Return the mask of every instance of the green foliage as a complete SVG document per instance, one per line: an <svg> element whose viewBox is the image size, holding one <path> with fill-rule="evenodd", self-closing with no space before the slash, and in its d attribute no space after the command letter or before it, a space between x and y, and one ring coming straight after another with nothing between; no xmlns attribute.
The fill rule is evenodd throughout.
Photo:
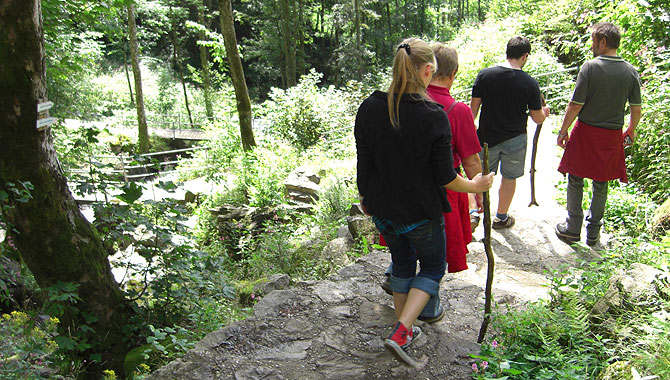
<svg viewBox="0 0 670 380"><path fill-rule="evenodd" d="M0 378L9 380L30 379L47 379L40 374L40 370L54 365L53 361L56 356L57 345L54 339L57 335L56 329L59 322L57 318L50 318L38 323L23 312L15 311L10 314L3 314L0 318Z"/></svg>
<svg viewBox="0 0 670 380"><path fill-rule="evenodd" d="M647 234L651 231L651 222L653 218L655 210L658 206L651 200L649 196L643 193L634 184L620 184L616 182L611 182L605 213L605 225L606 229L614 233L627 236L633 238Z"/></svg>
<svg viewBox="0 0 670 380"><path fill-rule="evenodd" d="M645 81L643 104L643 118L636 131L638 135L627 159L627 166L632 179L647 193L651 195L658 203L670 197L670 182L667 175L670 170L670 152L667 148L670 144L670 129L668 125L670 109L670 50L663 46L653 50L645 50L641 55L645 60L647 69L641 73Z"/></svg>
<svg viewBox="0 0 670 380"><path fill-rule="evenodd" d="M346 217L352 204L357 201L357 192L353 185L353 181L347 179L343 179L335 173L321 183L323 189L320 193L316 209L316 217L320 224L325 225L335 225L342 222Z"/></svg>
<svg viewBox="0 0 670 380"><path fill-rule="evenodd" d="M237 164L237 157L242 154L242 148L239 133L239 128L227 119L220 119L206 127L210 139L204 142L203 146L205 149L195 152L191 161L184 164L183 168L188 169L192 176L204 176L208 181L215 182L224 181Z"/></svg>
<svg viewBox="0 0 670 380"><path fill-rule="evenodd" d="M253 241L249 241L249 246L245 247L247 251L242 260L235 264L236 268L233 272L237 273L238 278L255 279L263 278L271 274L284 273L293 278L302 278L307 277L305 271L314 266L310 251L303 249L294 243L298 226L284 223L268 222L266 226L266 232Z"/></svg>
<svg viewBox="0 0 670 380"><path fill-rule="evenodd" d="M482 379L505 378L504 375L513 375L513 379L592 379L603 368L607 354L600 337L591 332L586 309L577 297L569 295L561 298L560 304L553 306L541 303L531 304L524 310L494 315L492 328L499 333L491 344L482 346L482 353L473 357L480 360L473 366L474 378Z"/></svg>
<svg viewBox="0 0 670 380"><path fill-rule="evenodd" d="M665 334L659 334L660 330L668 327L668 303L662 299L653 299L646 303L637 306L629 305L623 313L610 313L604 323L597 319L589 318L589 309L603 296L609 285L609 279L614 273L635 263L643 263L667 270L670 257L670 240L665 238L664 243L648 244L636 239L630 239L615 248L601 252L603 256L599 261L583 263L580 268L568 268L552 273L550 288L551 302L536 302L521 310L495 313L492 322L492 330L496 332L495 344L483 345L480 354L472 356L477 360L473 366L473 378L482 379L504 378L525 379L594 379L612 360L628 360L642 373L652 373L661 376L668 373L667 358L668 343ZM508 373L510 369L520 373Z"/></svg>
<svg viewBox="0 0 670 380"><path fill-rule="evenodd" d="M654 212L658 206L649 196L641 192L636 184L625 184L613 181L610 181L608 191L607 206L605 210L604 221L604 228L609 232L614 234L620 238L635 238L649 235L651 231L652 220L654 216ZM585 212L589 209L592 196L592 181L588 179L584 181L584 194L582 200L582 208ZM561 180L558 185L559 193L557 201L562 204L566 203L567 180Z"/></svg>
<svg viewBox="0 0 670 380"><path fill-rule="evenodd" d="M343 129L350 133L350 128L353 123L354 112L350 100L352 95L333 87L321 88L317 87L322 75L313 70L308 74L302 77L297 85L286 90L273 88L269 95L271 100L265 102L263 112L270 125L269 132L275 134L288 142L299 150L305 150L320 142L324 142L330 138L336 138L343 135Z"/></svg>

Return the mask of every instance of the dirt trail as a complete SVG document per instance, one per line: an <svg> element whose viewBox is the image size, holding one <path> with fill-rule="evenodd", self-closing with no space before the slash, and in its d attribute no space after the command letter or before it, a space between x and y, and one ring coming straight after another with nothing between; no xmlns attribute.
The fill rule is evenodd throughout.
<svg viewBox="0 0 670 380"><path fill-rule="evenodd" d="M395 322L391 298L380 289L384 269L390 261L389 253L373 252L324 281L299 283L289 289L274 291L262 299L254 308L254 316L210 334L182 359L173 362L152 374L148 379L234 379L238 380L279 379L469 379L471 371L468 353L478 353L477 337L483 316L484 292L487 262L482 242L483 230L481 225L475 232L475 241L470 244L469 269L463 272L445 275L440 295L447 314L443 320L432 325L417 323L425 332L409 351L420 363L416 369L398 363L383 347L382 340ZM548 296L546 271L564 265L574 265L579 255L594 255L587 247L580 253L557 239L553 227L565 217L565 210L555 202L555 183L562 177L556 170L560 155L551 126L554 119L545 124L541 135L536 168L536 194L539 207L528 208L530 197L529 175L518 180L517 191L510 212L516 219L516 225L508 230L492 232L492 243L496 264L493 292L496 303L513 307ZM529 169L531 145L535 126L529 125L529 144L526 174ZM499 177L493 187L491 207L495 212Z"/></svg>

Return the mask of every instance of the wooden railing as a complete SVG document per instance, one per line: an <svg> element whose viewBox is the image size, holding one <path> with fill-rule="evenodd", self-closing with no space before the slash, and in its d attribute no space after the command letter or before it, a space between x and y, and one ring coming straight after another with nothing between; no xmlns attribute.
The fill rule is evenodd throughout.
<svg viewBox="0 0 670 380"><path fill-rule="evenodd" d="M66 174L84 177L95 175L108 177L107 183L121 182L125 182L190 170L203 169L203 167L199 167L192 169L164 170L172 165L176 166L185 161L184 159L156 160L151 158L159 156L167 156L177 154L210 149L206 147L195 147L189 148L150 153L134 156L124 153L116 155L92 155L88 156L88 167L72 169L66 170ZM100 182L99 179L90 178L96 182ZM119 180L113 180L116 176Z"/></svg>

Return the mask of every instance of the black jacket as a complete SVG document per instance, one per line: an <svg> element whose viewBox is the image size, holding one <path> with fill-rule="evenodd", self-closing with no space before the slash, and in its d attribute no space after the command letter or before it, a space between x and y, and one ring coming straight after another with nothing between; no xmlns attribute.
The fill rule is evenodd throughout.
<svg viewBox="0 0 670 380"><path fill-rule="evenodd" d="M376 91L359 106L354 129L357 151L357 183L360 194L364 197L363 202L370 214L385 218L400 223L412 223L423 219L442 220L442 213L451 211L443 186L454 180L457 174L454 170L451 143L451 132L448 118L441 105L422 98L415 94L404 94L401 99L399 111L399 127L395 128L391 125L388 113L386 92Z"/></svg>

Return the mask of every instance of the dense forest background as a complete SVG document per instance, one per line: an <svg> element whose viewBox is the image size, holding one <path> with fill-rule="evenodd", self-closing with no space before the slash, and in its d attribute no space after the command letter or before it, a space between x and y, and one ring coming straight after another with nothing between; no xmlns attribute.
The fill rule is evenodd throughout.
<svg viewBox="0 0 670 380"><path fill-rule="evenodd" d="M287 88L296 84L299 77L313 69L323 74L323 84L344 85L350 80L358 80L387 67L393 52L392 46L407 36L425 36L431 39L450 40L461 25L483 20L489 6L489 0L471 1L464 0L440 1L343 1L278 0L274 1L233 1L236 34L251 95L256 101L265 99L271 87ZM46 0L43 4L47 49L50 98L56 99L59 107L70 109L69 104L75 105L82 112L105 112L103 107L93 109L77 90L87 83L81 79L100 70L119 69L129 65L130 55L127 32L127 12L122 2L88 3L84 1L50 2ZM138 39L143 59L161 68L170 79L181 78L198 87L212 86L219 87L224 83L228 66L222 41L219 6L216 0L190 1L138 1L135 7ZM207 55L201 55L204 47Z"/></svg>
<svg viewBox="0 0 670 380"><path fill-rule="evenodd" d="M607 289L608 277L633 263L645 263L667 273L670 254L670 180L670 71L670 6L663 0L447 0L443 1L371 0L273 0L269 1L121 0L43 0L42 4L46 97L55 104L49 114L59 120L47 133L38 136L30 127L10 129L9 122L0 126L0 303L7 312L0 321L0 378L142 378L168 361L180 357L207 333L247 316L257 299L253 286L273 274L288 274L293 281L325 278L339 267L317 257L341 225L357 195L352 127L357 106L373 89L386 88L394 45L410 35L443 42L459 50L460 70L454 89L464 101L478 70L502 62L507 39L520 34L530 38L534 47L526 71L535 76L552 71L552 111L561 116L577 71L564 71L591 58L589 26L605 19L622 27L623 37L619 53L639 70L643 87L643 115L635 144L626 150L631 185L612 184L605 224L618 243L602 252L603 260L552 274L552 300L494 319L494 329L507 348L503 354L487 341L479 358L489 358L489 371L473 372L473 378L592 379L618 360L661 378L670 376L668 300L659 298L620 312L605 322L589 320L584 313ZM283 185L288 175L298 167L310 167L323 176L318 200L309 213L297 212ZM177 148L196 149L160 158L181 171L177 181L129 181L118 176L126 156L130 166L161 164L138 153L166 151ZM184 125L209 132L207 141L180 143L148 134L146 125L162 117L177 117ZM169 192L188 180L203 180L218 187L187 202L155 198L156 189ZM71 214L53 223L52 219L66 204L76 208L71 192L82 198L95 196L93 226ZM211 209L232 208L264 210L264 222L247 217L222 225ZM0 47L9 46L5 24L13 27L16 20L2 19L13 8L0 5ZM347 254L354 258L371 251L371 242L360 236ZM22 91L0 82L0 99L10 99ZM0 74L4 80L14 65L0 54ZM78 240L59 229L76 218ZM101 309L123 321L109 331ZM135 273L114 283L109 268ZM118 255L131 247L136 256L131 260ZM22 229L22 222L30 217L33 229ZM235 41L226 25L229 16L233 24ZM95 290L89 279L103 279ZM572 295L564 289L578 289L580 298ZM254 128L243 127L248 118Z"/></svg>

